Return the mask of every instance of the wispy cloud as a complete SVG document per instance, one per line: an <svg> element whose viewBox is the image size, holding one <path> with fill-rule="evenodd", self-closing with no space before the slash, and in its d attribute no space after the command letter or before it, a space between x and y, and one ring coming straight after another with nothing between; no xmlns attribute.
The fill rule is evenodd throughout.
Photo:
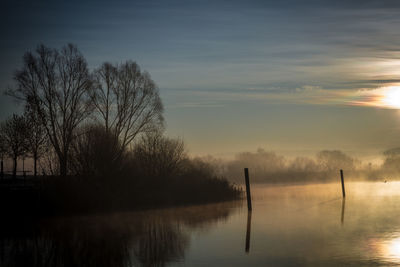
<svg viewBox="0 0 400 267"><path fill-rule="evenodd" d="M400 109L400 86L389 86L387 87L381 87L374 90L366 90L358 91L357 94L356 99L350 102L351 105L364 106L369 106L383 108L396 109Z"/></svg>
<svg viewBox="0 0 400 267"><path fill-rule="evenodd" d="M224 107L225 105L221 103L209 102L184 102L180 103L177 103L179 104L168 106L171 108L217 108Z"/></svg>
<svg viewBox="0 0 400 267"><path fill-rule="evenodd" d="M385 86L370 90L371 89L349 90L327 90L317 87L305 86L296 91L302 95L299 99L305 99L307 102L317 104L331 104L340 105L361 106L382 108L389 109L400 109L400 86Z"/></svg>
<svg viewBox="0 0 400 267"><path fill-rule="evenodd" d="M249 88L242 90L230 89L217 90L219 89L211 90L190 91L190 93L196 95L198 100L197 102L183 102L175 107L184 108L200 108L221 107L240 102L265 102L279 104L295 104L318 105L355 106L361 106L388 109L400 109L400 86L384 86L373 89L364 88L356 90L352 89L342 89L338 90L326 89L320 86L310 85L305 85L291 90L279 90L279 88L266 89L258 88Z"/></svg>

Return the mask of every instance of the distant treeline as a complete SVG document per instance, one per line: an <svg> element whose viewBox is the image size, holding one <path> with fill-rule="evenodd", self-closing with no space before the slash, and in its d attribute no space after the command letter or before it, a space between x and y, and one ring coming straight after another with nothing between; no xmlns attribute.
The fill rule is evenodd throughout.
<svg viewBox="0 0 400 267"><path fill-rule="evenodd" d="M315 157L298 157L291 159L271 151L266 151L260 148L255 152L244 152L236 154L233 160L227 160L217 159L210 156L201 158L205 161L210 164L218 175L226 177L232 182L243 183L243 167L249 167L252 182L267 183L271 182L276 183L299 182L329 182L339 178L339 170L344 169L347 179L360 180L393 180L400 179L400 148L395 148L383 152L383 163L380 165L369 163L365 163L358 159L350 156L339 150L324 150L316 153Z"/></svg>
<svg viewBox="0 0 400 267"><path fill-rule="evenodd" d="M241 191L211 170L210 165L200 160L188 157L183 141L178 138L171 138L164 135L163 106L157 86L148 73L140 70L138 64L129 60L120 64L105 63L91 71L87 68L87 62L75 45L69 44L58 50L41 45L33 52L27 52L23 58L23 66L14 73L15 85L5 93L18 100L24 108L24 114L15 114L0 124L0 157L3 168L3 159L10 158L13 162L13 178L17 177L17 165L19 159L29 157L33 159L34 165L30 187L20 185L17 178L13 182L2 180L1 203L11 203L7 208L16 210L16 203L22 203L20 208L35 204L39 212L50 213L81 212L136 208L178 204L197 203L237 199L241 196Z"/></svg>

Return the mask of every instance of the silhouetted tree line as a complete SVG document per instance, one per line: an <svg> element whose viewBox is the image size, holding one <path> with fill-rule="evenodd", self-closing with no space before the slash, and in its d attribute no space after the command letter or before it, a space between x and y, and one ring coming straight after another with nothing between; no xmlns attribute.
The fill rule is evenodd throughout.
<svg viewBox="0 0 400 267"><path fill-rule="evenodd" d="M158 131L163 128L163 107L156 85L147 72L141 71L139 67L135 62L129 61L119 64L104 63L101 67L90 72L85 59L75 46L70 44L59 50L40 45L34 52L28 52L23 56L23 67L14 73L15 88L8 90L7 94L21 100L26 110L24 118L16 115L5 123L2 132L9 138L5 140L6 151L15 159L26 151L36 158L40 157L38 146L44 136L57 157L58 174L64 177L70 174L74 167L70 166L73 147L80 135L85 134L83 125L94 125L102 128L104 132L118 141L119 148L112 156L111 161L119 161L127 148L138 135L149 132ZM32 130L37 131L40 138L29 143L26 137L32 135ZM12 136L12 131L19 133Z"/></svg>
<svg viewBox="0 0 400 267"><path fill-rule="evenodd" d="M188 157L182 140L164 136L163 132L164 128L163 107L157 86L148 73L144 71L132 60L119 64L103 63L99 68L89 71L86 60L75 45L69 44L58 50L41 45L33 52L27 52L23 58L23 66L14 73L15 86L6 92L22 103L25 110L23 115L15 114L0 125L0 157L9 156L13 161L13 176L16 177L18 158L28 156L32 158L34 163L33 177L38 176L38 161L42 168L42 174L49 174L41 182L41 201L52 210L80 209L84 210L105 207L130 207L141 204L177 203L181 201L210 201L237 198L240 194L239 190Z"/></svg>

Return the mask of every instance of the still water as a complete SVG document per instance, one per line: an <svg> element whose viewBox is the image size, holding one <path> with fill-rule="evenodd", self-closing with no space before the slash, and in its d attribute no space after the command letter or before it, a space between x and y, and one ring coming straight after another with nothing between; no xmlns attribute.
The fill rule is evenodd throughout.
<svg viewBox="0 0 400 267"><path fill-rule="evenodd" d="M380 266L400 266L400 182L354 182L346 184L346 199L342 200L340 184L291 185L262 185L252 187L253 201L253 212L248 214L246 201L240 201L206 205L147 211L48 219L36 224L21 224L2 231L0 238L0 266Z"/></svg>

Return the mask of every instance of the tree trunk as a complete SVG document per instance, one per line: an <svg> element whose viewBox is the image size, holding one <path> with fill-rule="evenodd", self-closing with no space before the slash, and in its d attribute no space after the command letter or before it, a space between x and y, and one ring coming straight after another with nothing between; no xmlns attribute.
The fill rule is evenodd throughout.
<svg viewBox="0 0 400 267"><path fill-rule="evenodd" d="M67 161L66 157L62 156L60 157L59 158L59 162L60 172L60 176L64 178L67 176Z"/></svg>
<svg viewBox="0 0 400 267"><path fill-rule="evenodd" d="M14 157L13 159L14 163L13 170L13 178L15 179L16 178L17 166L17 157Z"/></svg>
<svg viewBox="0 0 400 267"><path fill-rule="evenodd" d="M34 155L34 178L38 177L37 176L37 157L38 156Z"/></svg>

